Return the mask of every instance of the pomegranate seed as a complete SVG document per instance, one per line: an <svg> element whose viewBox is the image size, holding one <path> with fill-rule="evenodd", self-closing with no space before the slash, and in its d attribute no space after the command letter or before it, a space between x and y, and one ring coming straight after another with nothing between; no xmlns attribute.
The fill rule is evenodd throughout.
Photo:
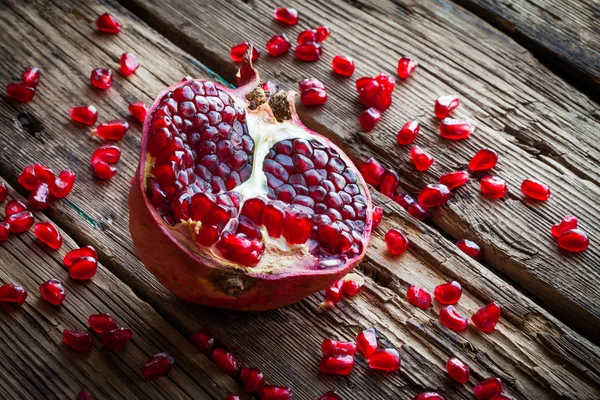
<svg viewBox="0 0 600 400"><path fill-rule="evenodd" d="M498 155L495 150L487 149L482 149L477 152L470 161L468 166L471 171L478 171L490 169L496 166L498 159Z"/></svg>
<svg viewBox="0 0 600 400"><path fill-rule="evenodd" d="M108 163L102 161L97 163L94 167L94 171L96 176L100 179L104 180L108 180L115 176L117 172L117 169L113 166L108 164Z"/></svg>
<svg viewBox="0 0 600 400"><path fill-rule="evenodd" d="M461 284L455 281L450 282L452 283L448 283L437 285L434 289L434 295L437 301L441 303L441 304L450 305L456 304L459 300L462 294L462 289Z"/></svg>
<svg viewBox="0 0 600 400"><path fill-rule="evenodd" d="M412 304L422 309L426 309L429 308L432 302L432 298L429 292L425 288L417 286L411 285L407 291L407 300Z"/></svg>
<svg viewBox="0 0 600 400"><path fill-rule="evenodd" d="M426 208L429 208L442 205L446 203L449 199L451 195L450 190L445 185L441 184L429 184L422 189L418 196L418 200L420 205Z"/></svg>
<svg viewBox="0 0 600 400"><path fill-rule="evenodd" d="M317 61L321 58L322 52L321 45L313 42L309 42L303 43L297 45L294 51L295 57L300 60L312 62Z"/></svg>
<svg viewBox="0 0 600 400"><path fill-rule="evenodd" d="M445 400L442 396L435 392L423 392L416 396L415 396L413 400Z"/></svg>
<svg viewBox="0 0 600 400"><path fill-rule="evenodd" d="M352 75L355 69L355 65L353 59L349 57L342 55L338 55L333 58L332 63L332 68L334 72L340 75L348 77Z"/></svg>
<svg viewBox="0 0 600 400"><path fill-rule="evenodd" d="M386 196L391 197L393 193L395 193L399 185L400 181L399 175L395 171L391 170L387 170L381 175L380 186L380 192Z"/></svg>
<svg viewBox="0 0 600 400"><path fill-rule="evenodd" d="M266 44L266 48L268 53L272 56L278 56L287 52L288 52L291 47L291 43L290 42L285 34L278 34L273 36L272 36Z"/></svg>
<svg viewBox="0 0 600 400"><path fill-rule="evenodd" d="M343 294L343 287L344 281L345 280L341 279L328 286L325 292L327 300L328 300L334 304L338 303L341 299Z"/></svg>
<svg viewBox="0 0 600 400"><path fill-rule="evenodd" d="M415 166L418 171L426 171L433 164L434 160L432 156L425 152L418 146L415 146L410 149L410 155L411 159Z"/></svg>
<svg viewBox="0 0 600 400"><path fill-rule="evenodd" d="M443 119L447 118L450 113L459 106L460 103L458 97L455 95L445 95L447 96L442 96L436 99L434 107L434 113L438 119Z"/></svg>
<svg viewBox="0 0 600 400"><path fill-rule="evenodd" d="M381 113L378 109L374 107L370 107L361 113L359 117L359 121L361 126L363 130L367 132L373 130L376 124L380 121L381 117Z"/></svg>
<svg viewBox="0 0 600 400"><path fill-rule="evenodd" d="M242 62L245 54L250 44L249 42L243 42L235 45L231 47L230 51L230 55L231 59L235 62ZM257 61L260 56L260 51L252 43L252 61Z"/></svg>
<svg viewBox="0 0 600 400"><path fill-rule="evenodd" d="M163 376L168 374L174 366L175 360L171 354L167 353L158 353L148 359L144 365L142 371L145 380L152 380Z"/></svg>
<svg viewBox="0 0 600 400"><path fill-rule="evenodd" d="M324 83L319 80L315 78L305 78L299 82L299 88L300 92L304 92L308 89L315 88L326 90Z"/></svg>
<svg viewBox="0 0 600 400"><path fill-rule="evenodd" d="M348 375L352 370L354 366L354 360L352 356L348 355L344 356L326 356L322 357L320 364L320 371L325 374L344 375Z"/></svg>
<svg viewBox="0 0 600 400"><path fill-rule="evenodd" d="M88 321L89 326L97 333L101 333L112 330L117 329L118 326L111 315L107 313L103 314L93 314L89 316Z"/></svg>
<svg viewBox="0 0 600 400"><path fill-rule="evenodd" d="M418 66L417 62L407 57L403 57L398 61L397 72L399 77L403 79L407 79L413 72Z"/></svg>
<svg viewBox="0 0 600 400"><path fill-rule="evenodd" d="M56 279L51 279L40 285L40 292L44 300L53 305L58 306L63 302L66 296L65 291L60 281Z"/></svg>
<svg viewBox="0 0 600 400"><path fill-rule="evenodd" d="M86 257L81 257L75 260L69 269L69 273L71 278L77 280L88 280L92 278L96 273L98 264L96 259L87 255Z"/></svg>
<svg viewBox="0 0 600 400"><path fill-rule="evenodd" d="M97 260L98 259L98 255L95 249L91 246L88 245L78 249L72 250L65 254L64 259L64 263L67 269L71 268L75 261L83 257L91 257Z"/></svg>
<svg viewBox="0 0 600 400"><path fill-rule="evenodd" d="M8 195L8 190L6 185L4 182L0 182L0 203L4 202L7 199Z"/></svg>
<svg viewBox="0 0 600 400"><path fill-rule="evenodd" d="M5 209L5 215L7 218L13 215L27 210L27 208L21 201L14 199L15 200L11 200L6 204Z"/></svg>
<svg viewBox="0 0 600 400"><path fill-rule="evenodd" d="M466 171L454 171L442 175L439 182L444 185L448 187L448 189L452 190L467 183L469 178L469 173Z"/></svg>
<svg viewBox="0 0 600 400"><path fill-rule="evenodd" d="M55 175L53 171L53 170L48 167L38 163L35 163L33 169L34 167L34 172L36 177L38 181L44 183L48 185L52 183L55 179Z"/></svg>
<svg viewBox="0 0 600 400"><path fill-rule="evenodd" d="M206 355L210 357L215 347L215 340L214 335L210 332L204 329L200 329L190 337L189 341L201 352Z"/></svg>
<svg viewBox="0 0 600 400"><path fill-rule="evenodd" d="M29 207L35 210L39 210L46 209L49 205L49 196L50 194L48 185L45 183L40 183L30 194L28 198L28 203Z"/></svg>
<svg viewBox="0 0 600 400"><path fill-rule="evenodd" d="M107 33L118 34L121 30L122 26L111 14L105 13L98 17L96 21L96 25L99 31Z"/></svg>
<svg viewBox="0 0 600 400"><path fill-rule="evenodd" d="M392 195L392 199L403 208L406 210L410 205L415 204L416 204L414 199L409 195L405 193L398 192Z"/></svg>
<svg viewBox="0 0 600 400"><path fill-rule="evenodd" d="M37 177L35 176L35 172L34 167L30 166L26 166L18 177L18 181L20 185L24 187L25 189L30 191L37 187L39 181Z"/></svg>
<svg viewBox="0 0 600 400"><path fill-rule="evenodd" d="M492 198L499 199L505 196L507 191L506 182L502 178L488 175L481 179L480 184L481 192L486 196Z"/></svg>
<svg viewBox="0 0 600 400"><path fill-rule="evenodd" d="M98 116L98 112L94 106L83 106L79 107L75 107L71 108L69 112L69 116L75 121L87 125L93 125L97 122Z"/></svg>
<svg viewBox="0 0 600 400"><path fill-rule="evenodd" d="M256 224L262 224L263 212L265 205L265 201L260 198L252 198L245 201L239 214L246 216L253 222Z"/></svg>
<svg viewBox="0 0 600 400"><path fill-rule="evenodd" d="M0 242L3 242L9 240L10 226L8 223L4 222L0 222Z"/></svg>
<svg viewBox="0 0 600 400"><path fill-rule="evenodd" d="M27 291L20 286L12 284L5 284L0 287L0 302L6 302L15 303L21 306L25 301L27 297Z"/></svg>
<svg viewBox="0 0 600 400"><path fill-rule="evenodd" d="M452 330L457 331L462 331L468 328L468 320L463 316L451 305L441 308L439 315L440 321L443 325Z"/></svg>
<svg viewBox="0 0 600 400"><path fill-rule="evenodd" d="M523 180L521 187L521 191L527 196L540 201L546 201L550 196L550 191L549 187L545 184L539 181L532 179L527 179Z"/></svg>
<svg viewBox="0 0 600 400"><path fill-rule="evenodd" d="M385 241L388 249L392 255L401 255L407 250L409 246L409 242L405 235L400 231L396 229L390 229L385 236Z"/></svg>
<svg viewBox="0 0 600 400"><path fill-rule="evenodd" d="M322 395L316 400L343 400L343 398L336 392L332 390L330 390Z"/></svg>
<svg viewBox="0 0 600 400"><path fill-rule="evenodd" d="M472 258L479 261L483 258L483 253L479 245L472 241L465 239L461 239L456 242L456 245L459 249Z"/></svg>
<svg viewBox="0 0 600 400"><path fill-rule="evenodd" d="M112 350L120 350L131 340L132 336L132 331L127 328L117 328L115 329L106 331L101 333L101 340L105 348Z"/></svg>
<svg viewBox="0 0 600 400"><path fill-rule="evenodd" d="M5 222L11 227L9 229L12 234L27 232L34 224L34 219L32 213L28 211L23 211L18 213L13 214L7 218Z"/></svg>
<svg viewBox="0 0 600 400"><path fill-rule="evenodd" d="M221 348L218 348L213 351L212 355L212 359L223 372L231 376L237 376L240 372L241 367L239 362L235 356L231 353Z"/></svg>
<svg viewBox="0 0 600 400"><path fill-rule="evenodd" d="M120 120L113 120L100 124L92 134L97 134L100 138L108 140L112 140L117 141L122 139L127 132L129 128L129 124L127 122Z"/></svg>
<svg viewBox="0 0 600 400"><path fill-rule="evenodd" d="M344 282L342 288L343 294L350 296L354 296L358 294L364 284L364 278L356 274L353 273L346 275L343 279Z"/></svg>
<svg viewBox="0 0 600 400"><path fill-rule="evenodd" d="M394 80L384 73L380 73L376 78L366 77L361 78L356 81L356 88L359 95L359 99L362 104L367 107L374 107L383 112L390 107L392 100L392 94L395 84Z"/></svg>
<svg viewBox="0 0 600 400"><path fill-rule="evenodd" d="M142 102L140 100L129 105L129 111L134 118L138 120L141 123L143 123L145 119L147 111L148 110L146 105Z"/></svg>
<svg viewBox="0 0 600 400"><path fill-rule="evenodd" d="M224 400L240 400L240 397L238 395L234 394L230 395Z"/></svg>
<svg viewBox="0 0 600 400"><path fill-rule="evenodd" d="M342 356L347 355L351 356L355 354L356 350L356 344L349 342L335 341L327 338L323 340L321 345L321 349L324 356Z"/></svg>
<svg viewBox="0 0 600 400"><path fill-rule="evenodd" d="M35 88L26 86L24 83L18 82L9 83L6 87L6 95L11 99L20 102L28 102L32 100L36 93Z"/></svg>
<svg viewBox="0 0 600 400"><path fill-rule="evenodd" d="M139 63L136 58L132 53L126 52L121 55L120 61L121 71L127 78L131 75L136 72L139 67Z"/></svg>
<svg viewBox="0 0 600 400"><path fill-rule="evenodd" d="M361 166L360 171L362 175L366 182L374 186L379 186L382 176L385 170L378 161L373 158L370 158L364 162Z"/></svg>
<svg viewBox="0 0 600 400"><path fill-rule="evenodd" d="M112 145L104 145L95 150L91 157L91 164L97 176L101 179L110 179L117 173L116 168L110 164L116 163L119 159L121 154L121 151L119 147Z"/></svg>
<svg viewBox="0 0 600 400"><path fill-rule="evenodd" d="M416 121L410 121L406 123L400 130L397 135L397 142L401 145L407 145L412 143L415 139L420 130L420 124Z"/></svg>
<svg viewBox="0 0 600 400"><path fill-rule="evenodd" d="M259 400L288 400L292 398L292 392L291 388L283 386L266 385L260 389L258 393Z"/></svg>
<svg viewBox="0 0 600 400"><path fill-rule="evenodd" d="M64 343L78 352L85 353L91 351L93 344L93 340L90 334L86 332L82 331L70 330L63 330L62 339Z"/></svg>
<svg viewBox="0 0 600 400"><path fill-rule="evenodd" d="M104 67L100 67L95 69L91 72L90 79L91 84L99 89L106 90L112 86L113 77L112 71L108 68Z"/></svg>
<svg viewBox="0 0 600 400"><path fill-rule="evenodd" d="M502 393L504 389L502 382L498 377L492 377L476 384L473 388L473 393L477 399L483 400L492 398L491 397Z"/></svg>
<svg viewBox="0 0 600 400"><path fill-rule="evenodd" d="M415 203L408 206L407 211L410 215L417 219L421 221L431 216L431 212L420 205Z"/></svg>
<svg viewBox="0 0 600 400"><path fill-rule="evenodd" d="M469 137L473 131L473 128L469 121L465 120L460 120L448 118L445 118L440 126L440 133L443 138L451 140L458 140L465 139Z"/></svg>
<svg viewBox="0 0 600 400"><path fill-rule="evenodd" d="M317 88L311 88L301 92L300 101L305 105L320 105L325 103L327 99L327 93L325 90Z"/></svg>
<svg viewBox="0 0 600 400"><path fill-rule="evenodd" d="M34 234L38 240L52 249L55 250L59 249L62 245L63 240L61 235L53 224L49 222L37 222L34 227Z"/></svg>
<svg viewBox="0 0 600 400"><path fill-rule="evenodd" d="M578 220L575 216L568 215L563 218L561 222L552 226L551 231L552 235L556 238L560 237L565 231L577 228L578 224ZM8 216L8 210L7 213ZM8 209L8 204L7 207Z"/></svg>
<svg viewBox="0 0 600 400"><path fill-rule="evenodd" d="M297 43L299 44L313 42L317 42L317 33L315 29L309 29L304 31L300 32L297 38Z"/></svg>
<svg viewBox="0 0 600 400"><path fill-rule="evenodd" d="M583 230L579 229L571 229L564 232L558 239L558 243L559 247L567 251L572 252L581 252L585 250L589 245L589 239L587 235Z"/></svg>
<svg viewBox="0 0 600 400"><path fill-rule="evenodd" d="M376 333L375 329L371 328L359 333L356 338L356 344L359 351L367 358L377 350L377 342Z"/></svg>
<svg viewBox="0 0 600 400"><path fill-rule="evenodd" d="M446 369L451 378L460 383L465 383L469 381L470 373L470 369L465 363L460 360L456 358L450 358L446 364Z"/></svg>
<svg viewBox="0 0 600 400"><path fill-rule="evenodd" d="M39 81L39 77L40 73L38 68L31 66L30 66L22 73L21 78L22 83L26 86L33 88L37 87Z"/></svg>
<svg viewBox="0 0 600 400"><path fill-rule="evenodd" d="M383 213L383 209L381 207L375 206L373 209L373 216L372 229L374 229L378 227L381 221Z"/></svg>
<svg viewBox="0 0 600 400"><path fill-rule="evenodd" d="M259 391L264 385L264 375L259 369L255 368L242 368L241 370L240 377L245 391L249 393L254 393Z"/></svg>
<svg viewBox="0 0 600 400"><path fill-rule="evenodd" d="M322 42L328 38L330 34L330 29L326 26L319 26L315 28L315 29L317 37L317 42Z"/></svg>
<svg viewBox="0 0 600 400"><path fill-rule="evenodd" d="M289 25L297 25L299 18L299 14L297 10L293 8L289 7L278 7L274 9L274 19L279 22Z"/></svg>
<svg viewBox="0 0 600 400"><path fill-rule="evenodd" d="M497 303L493 302L479 309L471 318L471 320L476 327L480 330L484 332L489 333L493 331L500 317L501 313L500 307Z"/></svg>
<svg viewBox="0 0 600 400"><path fill-rule="evenodd" d="M61 171L56 179L49 185L49 189L50 193L53 197L59 198L63 198L67 196L71 191L75 182L76 178L76 174L68 169Z"/></svg>
<svg viewBox="0 0 600 400"><path fill-rule="evenodd" d="M389 372L394 372L400 369L401 363L400 357L396 349L382 349L381 350L377 350L372 354L368 357L368 364L370 369L379 370Z"/></svg>

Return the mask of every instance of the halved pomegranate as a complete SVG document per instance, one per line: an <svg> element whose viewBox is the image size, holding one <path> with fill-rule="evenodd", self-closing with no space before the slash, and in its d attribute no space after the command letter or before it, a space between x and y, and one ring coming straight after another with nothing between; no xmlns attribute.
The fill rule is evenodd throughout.
<svg viewBox="0 0 600 400"><path fill-rule="evenodd" d="M329 140L304 126L295 112L295 92L266 93L251 63L252 46L249 46L237 78L243 85L236 90L199 79L182 81L168 88L159 95L148 112L144 123L140 162L130 194L130 228L136 250L145 265L162 284L182 299L201 304L243 310L267 310L296 302L326 287L346 274L363 259L372 228L372 205L367 185L351 160Z"/></svg>

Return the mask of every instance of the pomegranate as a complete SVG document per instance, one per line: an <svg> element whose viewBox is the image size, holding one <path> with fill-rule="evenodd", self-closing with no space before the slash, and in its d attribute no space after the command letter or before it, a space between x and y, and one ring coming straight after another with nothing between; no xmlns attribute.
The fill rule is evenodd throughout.
<svg viewBox="0 0 600 400"><path fill-rule="evenodd" d="M250 45L237 77L246 84L235 90L202 80L187 80L169 87L159 95L148 112L144 123L139 166L130 193L130 228L135 248L147 268L174 294L185 300L206 305L243 310L267 310L299 301L340 279L359 263L364 256L372 228L372 205L368 188L362 176L349 158L329 140L304 126L296 114L294 104L295 92L280 92L268 98L251 63L252 49Z"/></svg>

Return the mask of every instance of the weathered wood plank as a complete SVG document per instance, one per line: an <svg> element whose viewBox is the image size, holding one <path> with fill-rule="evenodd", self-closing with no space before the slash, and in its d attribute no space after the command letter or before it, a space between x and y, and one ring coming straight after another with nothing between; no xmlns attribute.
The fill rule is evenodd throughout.
<svg viewBox="0 0 600 400"><path fill-rule="evenodd" d="M182 333L189 334L200 326L213 330L226 344L237 351L245 363L262 367L271 382L291 385L298 399L313 399L328 389L336 388L348 399L373 399L410 398L426 388L441 390L449 399L468 398L473 381L499 374L507 383L509 393L525 398L551 398L563 395L575 398L593 398L598 396L598 349L485 268L459 254L454 246L432 229L414 222L394 205L386 205L387 219L377 232L363 270L374 277L360 296L326 313L317 307L323 295L316 295L298 304L266 313L242 313L213 309L187 304L175 298L157 283L136 258L128 234L126 200L130 178L135 167L139 127L136 123L124 141L120 141L124 153L119 165L119 174L109 182L95 181L87 164L89 156L98 143L86 136L87 131L69 123L66 112L71 103L87 103L91 97L103 119L125 116L128 101L135 99L149 100L164 86L184 75L204 76L194 59L178 50L122 9L108 7L125 25L125 31L117 37L95 36L92 27L93 16L104 12L105 8L80 4L40 10L38 2L20 6L10 2L11 11L0 11L0 16L15 36L24 37L17 48L3 48L3 52L12 54L12 63L29 58L44 70L43 81L34 102L22 106L2 101L0 107L0 132L8 150L0 155L0 168L12 183L22 167L34 161L46 163L56 169L70 165L79 175L78 181L67 201L55 203L48 211L49 215L71 233L78 242L92 244L98 248L104 264ZM432 310L421 311L409 305L402 295L408 282L429 287L455 277L467 287L460 306L467 315L487 301L499 300L505 308L505 316L495 334L485 336L470 330L463 335L456 335L435 322L437 307ZM404 366L403 373L388 376L368 373L362 359L358 359L356 369L348 378L342 379L318 375L319 345L324 336L350 340L361 330L372 326L378 327L384 344L401 348ZM96 93L88 88L87 76L92 68L118 56L125 49L133 51L145 67L129 80L120 79L108 93ZM386 255L381 235L388 226L397 226L408 231L413 246L403 258L393 259ZM474 372L472 382L464 388L452 385L446 378L443 365L452 354L467 360ZM14 122L13 117L19 113L43 121L44 130L33 136ZM64 71L71 71L69 86L63 84ZM575 374L562 364L576 365ZM537 336L548 334L550 339L543 342ZM377 195L375 201L382 204L387 200ZM90 37L100 45L90 47ZM27 24L10 22L22 18ZM153 64L152 74L145 68Z"/></svg>
<svg viewBox="0 0 600 400"><path fill-rule="evenodd" d="M227 2L216 0L194 3L175 1L166 5L159 1L121 0L160 31L232 80L236 66L228 58L229 46L250 38L261 46L273 33L284 31L292 38L302 29L324 23L332 28L333 34L325 45L326 54L320 63L304 63L293 60L291 55L275 58L264 57L256 63L266 76L295 87L298 80L307 76L321 78L328 84L329 100L325 107L301 111L304 122L325 133L358 161L374 155L399 171L408 187L419 188L438 179L446 171L464 168L474 153L482 147L493 147L500 155L499 165L492 171L509 181L510 193L503 201L491 201L481 197L476 178L455 194L449 205L435 210L432 222L455 239L466 237L484 245L486 263L508 276L557 313L593 338L600 327L600 287L594 283L599 281L600 250L596 245L579 255L562 254L549 234L550 226L567 214L576 214L590 237L600 236L600 147L595 137L600 125L597 106L551 73L523 48L464 9L446 2L396 3L384 0L367 4L338 0L330 2L309 1L297 4L303 19L300 26L285 29L270 19L275 2ZM376 131L367 134L357 133L357 117L361 109L355 100L354 81L330 77L329 63L332 56L341 52L357 59L356 76L373 75L383 70L392 74L400 53L413 54L422 65L411 79L398 83L392 108L386 112ZM458 93L462 103L456 115L470 119L478 128L468 141L453 143L439 139L439 121L431 117L434 98L447 93ZM416 142L436 157L436 162L427 173L417 173L409 160L408 149L398 147L394 134L406 120L420 119L422 133ZM523 198L518 189L523 178L534 177L549 184L554 193L548 203L538 204ZM194 15L211 15L195 19Z"/></svg>
<svg viewBox="0 0 600 400"><path fill-rule="evenodd" d="M243 390L229 377L220 372L216 366L202 355L178 332L101 264L94 279L83 283L71 280L62 262L65 253L80 246L63 231L63 246L57 252L35 242L35 236L31 232L13 237L0 245L0 283L14 283L23 286L28 292L26 303L21 306L0 304L0 374L4 390L1 397L13 399L39 398L52 399L74 399L80 390L87 389L95 399L139 398L148 399L222 399L234 392L242 394ZM106 312L112 314L119 325L133 330L133 338L122 351L111 351L103 348L99 336L93 333L95 343L91 353L79 354L62 343L61 335L64 329L89 330L87 320L90 314ZM170 352L176 359L176 365L168 376L156 381L145 381L140 370L147 359L158 352ZM60 279L66 291L66 299L58 308L43 301L38 286L50 278ZM0 219L4 220L4 206L0 211ZM49 220L42 214L36 214L42 220Z"/></svg>

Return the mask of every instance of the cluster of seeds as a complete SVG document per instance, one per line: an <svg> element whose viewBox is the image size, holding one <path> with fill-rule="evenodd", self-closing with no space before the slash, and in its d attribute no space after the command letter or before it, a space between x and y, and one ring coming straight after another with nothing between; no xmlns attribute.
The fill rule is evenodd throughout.
<svg viewBox="0 0 600 400"><path fill-rule="evenodd" d="M29 102L34 98L39 80L39 69L31 66L24 70L21 76L21 81L17 82L9 83L6 88L6 94L10 99L21 102Z"/></svg>

